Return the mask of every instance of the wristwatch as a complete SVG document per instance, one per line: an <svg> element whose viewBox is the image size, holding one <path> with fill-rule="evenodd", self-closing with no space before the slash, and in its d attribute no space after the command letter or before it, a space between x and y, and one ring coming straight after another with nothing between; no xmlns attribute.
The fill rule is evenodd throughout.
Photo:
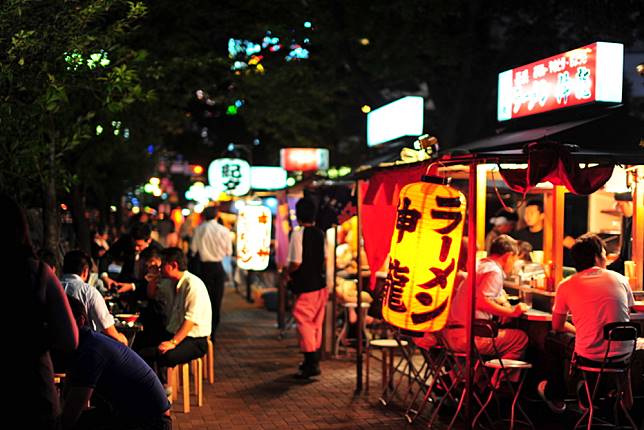
<svg viewBox="0 0 644 430"><path fill-rule="evenodd" d="M176 346L178 343L173 337L169 342Z"/></svg>

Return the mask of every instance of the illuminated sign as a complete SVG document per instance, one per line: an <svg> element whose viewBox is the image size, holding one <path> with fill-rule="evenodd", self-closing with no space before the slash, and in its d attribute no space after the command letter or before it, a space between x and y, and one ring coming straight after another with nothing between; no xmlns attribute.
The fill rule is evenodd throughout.
<svg viewBox="0 0 644 430"><path fill-rule="evenodd" d="M466 207L466 200L461 192L449 186L428 182L417 182L405 186L400 193L395 227L392 238L390 250L390 260L385 283L385 295L382 308L383 317L388 323L403 329L416 332L431 332L441 330L445 325L449 311L454 283L457 272Z"/></svg>
<svg viewBox="0 0 644 430"><path fill-rule="evenodd" d="M287 171L309 171L326 170L329 166L329 153L328 149L314 148L283 148L280 152L280 163L283 169Z"/></svg>
<svg viewBox="0 0 644 430"><path fill-rule="evenodd" d="M251 177L250 172L250 166L248 162L242 159L226 158L221 158L211 162L208 169L208 178L210 185L214 190L216 194L223 192L229 195L240 196L247 194L250 190Z"/></svg>
<svg viewBox="0 0 644 430"><path fill-rule="evenodd" d="M251 189L272 190L276 190L286 188L287 184L287 172L283 168L274 166L251 166Z"/></svg>
<svg viewBox="0 0 644 430"><path fill-rule="evenodd" d="M498 93L497 120L502 121L537 114L563 108L595 102L613 102L618 103L622 101L623 63L623 45L616 43L597 42L592 44L500 73L498 80Z"/></svg>
<svg viewBox="0 0 644 430"><path fill-rule="evenodd" d="M246 270L253 270L258 271L263 270L268 266L270 253L271 229L271 212L269 208L265 206L248 204L239 209L237 221L237 264L239 268Z"/></svg>
<svg viewBox="0 0 644 430"><path fill-rule="evenodd" d="M407 96L372 111L367 114L367 144L371 147L404 136L418 136L423 134L424 101L422 97L418 96Z"/></svg>

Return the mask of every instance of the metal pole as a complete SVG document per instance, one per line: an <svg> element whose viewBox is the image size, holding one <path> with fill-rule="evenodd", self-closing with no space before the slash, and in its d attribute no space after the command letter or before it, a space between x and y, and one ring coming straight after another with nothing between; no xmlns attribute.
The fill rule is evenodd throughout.
<svg viewBox="0 0 644 430"><path fill-rule="evenodd" d="M251 271L247 269L246 274L246 301L249 303L253 303L253 300L251 296Z"/></svg>
<svg viewBox="0 0 644 430"><path fill-rule="evenodd" d="M472 403L473 363L474 337L472 330L475 308L476 268L476 253L477 249L476 240L476 230L477 208L476 202L477 184L477 170L478 162L474 161L470 163L468 199L468 254L467 267L468 277L466 286L467 288L467 306L465 330L466 339L468 340L466 351L466 385L465 416L466 428L471 428L473 413Z"/></svg>
<svg viewBox="0 0 644 430"><path fill-rule="evenodd" d="M356 371L357 375L356 386L356 393L360 393L362 390L363 381L362 368L362 344L363 340L362 325L363 325L362 304L361 294L363 289L363 282L361 270L362 265L361 258L362 226L361 225L362 197L360 185L360 181L356 180L357 208L357 261L358 284L357 293L357 336L356 359Z"/></svg>
<svg viewBox="0 0 644 430"><path fill-rule="evenodd" d="M336 282L337 272L337 259L336 255L337 251L338 225L333 225L334 233L334 244L332 256L333 260L333 288L331 293L332 311L332 321L331 325L333 329L332 330L332 352L333 356L337 356L338 352L336 349L337 335L336 331L337 315L337 298L335 293L337 286Z"/></svg>

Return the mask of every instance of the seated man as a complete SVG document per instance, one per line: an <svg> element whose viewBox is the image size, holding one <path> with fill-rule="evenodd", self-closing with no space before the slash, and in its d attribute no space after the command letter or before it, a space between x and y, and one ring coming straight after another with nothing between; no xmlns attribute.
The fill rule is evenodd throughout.
<svg viewBox="0 0 644 430"><path fill-rule="evenodd" d="M476 309L475 318L482 319L491 319L496 316L504 319L518 317L524 313L527 308L523 303L513 306L508 303L503 288L503 281L506 274L511 274L518 252L517 241L506 235L500 235L491 243L488 256L477 262L476 277ZM465 336L466 306L467 301L466 292L467 279L455 291L445 331L445 337L448 343L453 350L462 352L466 350L468 341ZM521 359L528 344L528 337L522 330L501 328L495 341L500 357L508 359ZM475 344L481 354L488 355L495 354L491 339L475 337Z"/></svg>
<svg viewBox="0 0 644 430"><path fill-rule="evenodd" d="M564 360L570 359L573 351L589 364L599 364L604 358L607 345L603 335L603 327L610 322L630 322L629 308L634 304L633 294L625 277L606 268L606 250L603 241L595 234L587 233L577 239L571 250L577 273L563 280L558 286L553 309L552 328L555 333L548 336L545 342L546 358L549 369L549 379L538 384L538 393L553 411L560 413L565 410L564 398L566 393L564 378ZM629 353L631 346L628 342L613 342L608 356L617 361ZM566 321L570 311L574 326Z"/></svg>
<svg viewBox="0 0 644 430"><path fill-rule="evenodd" d="M189 362L194 359L205 355L207 351L207 338L211 335L212 325L212 308L207 289L201 279L187 271L187 259L180 248L168 248L161 251L162 260L161 271L162 276L172 282L174 295L172 308L166 328L167 334L164 341L157 346L143 349L140 354L150 363L157 366L158 374L163 383L167 382L165 368Z"/></svg>
<svg viewBox="0 0 644 430"><path fill-rule="evenodd" d="M67 369L64 407L62 417L63 429L83 428L120 429L125 428L171 430L171 423L169 413L170 405L162 385L150 367L132 350L99 333L90 330L86 325L88 321L83 304L71 296L69 302L79 329L79 345ZM94 409L83 412L95 391L101 398L93 403Z"/></svg>
<svg viewBox="0 0 644 430"><path fill-rule="evenodd" d="M63 274L60 279L62 285L67 295L71 296L79 300L85 307L86 312L88 316L88 325L95 331L103 333L126 345L128 344L127 338L121 333L116 330L114 318L110 313L104 299L96 288L91 287L86 283L89 276L90 259L88 255L82 251L78 250L69 251L64 257L63 268Z"/></svg>

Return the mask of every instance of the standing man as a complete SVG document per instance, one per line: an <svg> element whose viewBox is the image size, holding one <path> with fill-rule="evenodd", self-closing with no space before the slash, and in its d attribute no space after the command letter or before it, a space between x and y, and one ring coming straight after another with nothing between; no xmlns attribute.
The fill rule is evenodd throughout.
<svg viewBox="0 0 644 430"><path fill-rule="evenodd" d="M523 220L526 226L526 227L511 234L513 238L519 241L527 242L532 245L533 250L543 250L543 238L544 218L543 203L538 200L528 200L524 209Z"/></svg>
<svg viewBox="0 0 644 430"><path fill-rule="evenodd" d="M477 262L476 271L476 308L475 319L491 319L495 316L506 319L520 317L527 308L524 304L510 305L503 289L503 281L506 275L511 273L518 255L517 241L506 235L500 235L491 244L487 257ZM451 348L458 352L466 350L468 341L465 335L467 292L465 286L468 281L463 281L455 292L445 332L445 336ZM528 337L522 330L501 328L495 341L496 346L501 358L512 359L521 359L528 344ZM495 354L491 339L475 337L475 344L481 354Z"/></svg>
<svg viewBox="0 0 644 430"><path fill-rule="evenodd" d="M321 374L319 365L322 336L322 328L328 294L325 281L325 240L324 233L314 225L316 210L315 203L309 199L303 198L296 203L296 215L300 228L292 232L289 245L287 276L290 280L290 288L297 297L293 309L293 315L295 319L300 340L300 348L304 356L304 361L300 366L295 378L305 379Z"/></svg>
<svg viewBox="0 0 644 430"><path fill-rule="evenodd" d="M63 274L60 279L62 285L67 295L75 298L82 303L88 316L87 321L91 329L97 332L101 332L126 346L128 343L126 336L116 330L114 318L110 313L104 299L96 288L88 286L87 282L89 275L90 257L82 251L78 250L69 251L64 257L63 268Z"/></svg>
<svg viewBox="0 0 644 430"><path fill-rule="evenodd" d="M562 413L565 409L564 399L566 392L566 386L564 380L564 361L571 358L573 350L578 355L578 359L590 365L601 364L608 344L603 335L603 327L610 322L630 322L629 308L634 304L632 292L625 277L613 271L606 269L606 252L604 242L594 233L586 233L577 239L571 250L577 273L563 280L559 285L556 292L552 318L552 332L546 337L545 345L549 379L538 384L538 392L553 412ZM623 360L630 351L631 345L627 342L612 342L609 357L616 361ZM567 322L568 313L572 314L573 325Z"/></svg>
<svg viewBox="0 0 644 430"><path fill-rule="evenodd" d="M203 213L204 221L196 230L190 247L193 254L199 255L201 269L199 275L206 285L212 306L212 326L211 337L214 342L216 330L220 321L220 314L226 276L222 263L224 257L232 255L232 242L229 230L216 221L218 212L217 208L212 206L204 209Z"/></svg>

